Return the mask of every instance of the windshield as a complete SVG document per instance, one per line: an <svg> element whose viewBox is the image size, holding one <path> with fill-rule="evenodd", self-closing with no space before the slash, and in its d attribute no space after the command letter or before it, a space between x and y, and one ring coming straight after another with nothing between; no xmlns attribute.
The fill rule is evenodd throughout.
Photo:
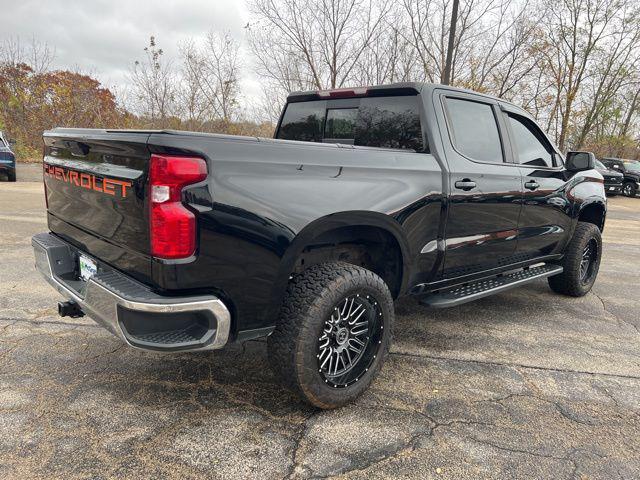
<svg viewBox="0 0 640 480"><path fill-rule="evenodd" d="M608 170L608 168L598 160L595 160L595 165L597 169Z"/></svg>
<svg viewBox="0 0 640 480"><path fill-rule="evenodd" d="M625 169L628 171L639 172L640 172L640 163L636 162L624 162Z"/></svg>

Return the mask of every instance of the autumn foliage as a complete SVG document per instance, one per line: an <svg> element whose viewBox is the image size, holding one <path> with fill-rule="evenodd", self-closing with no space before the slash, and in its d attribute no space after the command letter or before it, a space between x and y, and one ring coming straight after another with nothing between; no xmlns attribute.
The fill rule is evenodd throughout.
<svg viewBox="0 0 640 480"><path fill-rule="evenodd" d="M43 131L57 126L78 127L106 127L115 128L124 126L131 122L131 116L118 108L114 95L109 89L105 88L96 80L87 75L68 71L49 71L37 73L28 65L22 63L14 65L3 65L0 70L0 128L6 132L8 137L16 139L18 157L38 157L41 151Z"/></svg>

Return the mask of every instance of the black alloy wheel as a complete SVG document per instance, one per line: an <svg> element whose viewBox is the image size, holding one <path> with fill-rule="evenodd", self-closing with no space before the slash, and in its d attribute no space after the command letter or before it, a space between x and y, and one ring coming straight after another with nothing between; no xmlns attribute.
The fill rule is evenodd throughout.
<svg viewBox="0 0 640 480"><path fill-rule="evenodd" d="M577 297L585 295L591 290L597 276L602 255L602 241L600 228L592 223L579 221L576 227L572 238L565 249L563 258L559 263L563 268L563 273L547 278L549 285L553 291L566 295Z"/></svg>
<svg viewBox="0 0 640 480"><path fill-rule="evenodd" d="M372 295L364 295L356 294L347 297L335 306L329 318L325 320L322 334L318 340L318 370L326 383L334 387L346 387L358 381L367 372L373 361L379 353L384 326L383 316L377 300Z"/></svg>
<svg viewBox="0 0 640 480"><path fill-rule="evenodd" d="M294 275L288 286L275 330L268 338L267 345L271 366L282 382L306 401L316 407L326 409L337 408L353 401L366 390L382 368L391 343L394 317L394 308L392 295L385 281L373 272L360 266L339 262L329 262L310 266L302 272Z"/></svg>
<svg viewBox="0 0 640 480"><path fill-rule="evenodd" d="M592 238L585 246L582 253L582 257L580 265L580 280L582 284L588 284L591 280L591 278L594 274L599 252L598 251L598 244L596 240Z"/></svg>

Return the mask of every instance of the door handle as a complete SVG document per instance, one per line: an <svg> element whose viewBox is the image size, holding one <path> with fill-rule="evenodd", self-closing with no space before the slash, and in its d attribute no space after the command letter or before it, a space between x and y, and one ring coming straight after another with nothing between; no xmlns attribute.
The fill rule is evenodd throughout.
<svg viewBox="0 0 640 480"><path fill-rule="evenodd" d="M467 178L465 178L465 179L457 181L454 184L455 188L460 189L464 191L468 191L475 188L477 184L473 181Z"/></svg>
<svg viewBox="0 0 640 480"><path fill-rule="evenodd" d="M534 190L538 189L540 185L534 180L530 180L524 184L525 188L529 189L530 190Z"/></svg>

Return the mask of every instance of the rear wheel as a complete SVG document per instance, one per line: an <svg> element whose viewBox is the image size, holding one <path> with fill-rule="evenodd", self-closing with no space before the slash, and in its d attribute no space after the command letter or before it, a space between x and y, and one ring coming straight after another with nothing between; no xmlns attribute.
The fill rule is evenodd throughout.
<svg viewBox="0 0 640 480"><path fill-rule="evenodd" d="M593 224L579 221L573 236L567 247L562 261L563 273L549 278L548 283L552 290L558 293L576 297L583 296L591 290L598 273L602 251L602 242L600 230Z"/></svg>
<svg viewBox="0 0 640 480"><path fill-rule="evenodd" d="M394 317L392 297L384 281L372 272L360 267L343 263L327 263L313 266L294 278L289 286L276 329L268 339L268 350L272 367L285 384L314 406L326 409L339 407L354 400L366 389L381 369L389 348Z"/></svg>
<svg viewBox="0 0 640 480"><path fill-rule="evenodd" d="M635 183L631 182L626 182L623 187L623 194L628 197L635 197L637 193L637 187Z"/></svg>
<svg viewBox="0 0 640 480"><path fill-rule="evenodd" d="M7 178L9 182L16 182L16 174L14 171L13 173L9 173L7 174Z"/></svg>

